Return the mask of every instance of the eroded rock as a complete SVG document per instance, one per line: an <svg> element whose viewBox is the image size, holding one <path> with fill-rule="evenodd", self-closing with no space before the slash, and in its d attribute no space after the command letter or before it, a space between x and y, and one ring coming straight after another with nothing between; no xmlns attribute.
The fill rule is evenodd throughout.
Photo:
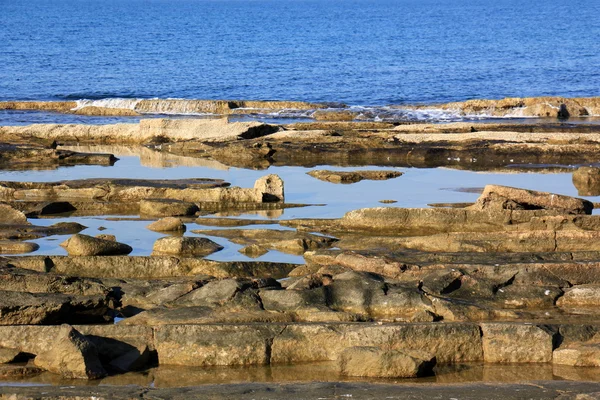
<svg viewBox="0 0 600 400"><path fill-rule="evenodd" d="M402 172L394 171L378 171L374 170L368 171L341 171L319 170L314 170L307 173L309 175L317 179L334 183L350 184L365 180L385 180L395 178L404 174Z"/></svg>
<svg viewBox="0 0 600 400"><path fill-rule="evenodd" d="M160 232L185 232L186 228L185 224L184 224L180 218L170 217L166 217L152 223L146 227L150 230Z"/></svg>

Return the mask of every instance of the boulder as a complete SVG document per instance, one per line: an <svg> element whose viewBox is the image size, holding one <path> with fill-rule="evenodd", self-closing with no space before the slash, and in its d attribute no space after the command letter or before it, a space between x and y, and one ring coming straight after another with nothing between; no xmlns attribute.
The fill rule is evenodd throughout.
<svg viewBox="0 0 600 400"><path fill-rule="evenodd" d="M485 362L496 363L519 363L550 362L552 359L554 332L550 331L547 327L530 324L516 323L482 323L481 327L483 334L483 349Z"/></svg>
<svg viewBox="0 0 600 400"><path fill-rule="evenodd" d="M76 234L59 245L67 251L70 256L89 256L122 255L128 254L133 250L129 245L110 240L101 239L81 234Z"/></svg>
<svg viewBox="0 0 600 400"><path fill-rule="evenodd" d="M96 379L104 377L107 374L100 362L96 346L80 333L72 327L68 325L62 325L60 330L52 343L48 343L49 350L45 352L38 354L34 360L35 365L51 372L59 374L66 378L89 379Z"/></svg>
<svg viewBox="0 0 600 400"><path fill-rule="evenodd" d="M172 217L165 217L154 222L148 225L147 229L158 232L186 232L186 227L180 218Z"/></svg>
<svg viewBox="0 0 600 400"><path fill-rule="evenodd" d="M285 198L284 193L284 184L282 179L278 175L274 174L271 174L260 178L255 182L254 189L258 190L262 194L263 198L263 202L283 202Z"/></svg>
<svg viewBox="0 0 600 400"><path fill-rule="evenodd" d="M199 257L206 256L223 249L223 246L220 245L207 238L195 237L164 237L158 239L153 246L153 255L178 255Z"/></svg>
<svg viewBox="0 0 600 400"><path fill-rule="evenodd" d="M4 203L0 203L0 224L28 224L27 219L24 213L15 209L9 205Z"/></svg>
<svg viewBox="0 0 600 400"><path fill-rule="evenodd" d="M467 208L477 210L493 209L496 210L553 210L567 214L590 214L593 208L593 204L587 200L556 194L496 185L487 185L483 192L474 205Z"/></svg>
<svg viewBox="0 0 600 400"><path fill-rule="evenodd" d="M267 253L269 251L257 244L253 244L244 247L238 250L241 253L249 257L253 258L257 258Z"/></svg>
<svg viewBox="0 0 600 400"><path fill-rule="evenodd" d="M600 196L600 168L596 167L580 167L573 172L572 179L573 184L578 191L579 196Z"/></svg>
<svg viewBox="0 0 600 400"><path fill-rule="evenodd" d="M299 309L314 307L318 307L325 308L326 304L326 295L324 287L307 290L295 290L291 289L283 290L261 290L259 293L263 306L265 310L280 311L295 311Z"/></svg>
<svg viewBox="0 0 600 400"><path fill-rule="evenodd" d="M231 302L236 294L250 287L249 281L234 279L223 279L206 283L206 284L177 299L174 303L178 306L203 306L212 307L225 305L226 303Z"/></svg>
<svg viewBox="0 0 600 400"><path fill-rule="evenodd" d="M140 215L155 217L165 217L188 216L194 215L199 210L198 206L194 203L179 200L167 199L146 199L140 201Z"/></svg>
<svg viewBox="0 0 600 400"><path fill-rule="evenodd" d="M364 180L385 180L395 178L404 174L398 171L381 170L381 171L374 170L368 171L341 171L319 170L314 170L307 173L309 175L317 179L333 183L349 184L358 182Z"/></svg>
<svg viewBox="0 0 600 400"><path fill-rule="evenodd" d="M434 374L432 370L436 363L435 356L425 352L410 350L385 350L372 346L359 346L348 348L342 352L338 361L341 375L352 376L387 378L412 378Z"/></svg>

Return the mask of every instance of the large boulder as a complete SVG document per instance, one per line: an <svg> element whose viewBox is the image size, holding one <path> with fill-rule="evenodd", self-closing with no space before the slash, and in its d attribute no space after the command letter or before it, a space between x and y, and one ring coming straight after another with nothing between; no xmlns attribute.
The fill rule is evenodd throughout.
<svg viewBox="0 0 600 400"><path fill-rule="evenodd" d="M501 210L553 210L567 214L590 214L593 208L593 204L587 200L556 194L496 185L487 185L475 204L468 208L475 210L484 210L488 209Z"/></svg>
<svg viewBox="0 0 600 400"><path fill-rule="evenodd" d="M600 196L600 168L596 167L580 167L573 172L572 179L573 184L578 191L579 196Z"/></svg>
<svg viewBox="0 0 600 400"><path fill-rule="evenodd" d="M275 202L284 201L285 198L284 193L284 184L282 179L278 175L274 174L271 174L260 178L255 182L254 189L258 190L262 194L263 198L263 202Z"/></svg>
<svg viewBox="0 0 600 400"><path fill-rule="evenodd" d="M89 379L96 379L104 377L107 373L101 364L98 356L98 352L95 345L84 336L72 327L68 325L63 325L52 343L48 343L48 351L38 354L34 361L35 365L51 372L59 374L66 378Z"/></svg>
<svg viewBox="0 0 600 400"><path fill-rule="evenodd" d="M192 216L199 210L198 206L194 203L179 200L167 199L146 199L140 201L140 215L155 217L165 217L188 216Z"/></svg>
<svg viewBox="0 0 600 400"><path fill-rule="evenodd" d="M378 347L370 346L349 347L341 353L339 360L339 367L341 375L368 377L393 378L413 378L433 374L432 370L436 362L435 356L422 351L408 350L384 350Z"/></svg>
<svg viewBox="0 0 600 400"><path fill-rule="evenodd" d="M223 249L223 246L220 245L207 238L195 237L165 237L157 239L153 247L153 254L160 255L172 255L195 256L206 256Z"/></svg>
<svg viewBox="0 0 600 400"><path fill-rule="evenodd" d="M112 255L125 255L130 253L133 249L129 245L110 240L103 239L81 234L76 234L59 245L67 251L70 256L89 256Z"/></svg>

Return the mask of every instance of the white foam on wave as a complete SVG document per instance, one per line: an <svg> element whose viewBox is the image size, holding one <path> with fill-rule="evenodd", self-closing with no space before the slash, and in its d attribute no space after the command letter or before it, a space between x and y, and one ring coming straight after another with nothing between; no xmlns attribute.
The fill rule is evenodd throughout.
<svg viewBox="0 0 600 400"><path fill-rule="evenodd" d="M136 106L142 99L133 98L107 98L103 99L99 99L93 100L86 99L76 100L76 107L72 110L78 110L82 108L90 106L102 108L121 109L127 109L134 110Z"/></svg>

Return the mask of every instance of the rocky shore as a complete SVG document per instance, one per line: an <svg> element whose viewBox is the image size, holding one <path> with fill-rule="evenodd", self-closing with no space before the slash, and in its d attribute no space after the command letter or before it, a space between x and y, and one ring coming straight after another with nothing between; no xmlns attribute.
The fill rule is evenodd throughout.
<svg viewBox="0 0 600 400"><path fill-rule="evenodd" d="M431 398L443 393L450 398L507 398L519 391L521 398L584 399L599 397L600 386L590 382L600 375L600 221L591 200L515 187L488 184L474 203L422 208L385 206L352 210L340 218L280 218L274 221L206 216L213 213L270 212L308 205L286 202L286 183L277 174L267 174L241 187L208 176L191 179L94 178L45 181L0 181L0 322L0 378L14 383L49 374L63 380L120 382L114 387L0 387L1 398L298 398ZM600 152L600 125L551 121L527 124L470 123L401 125L383 122L336 121L330 114L328 121L279 125L256 122L230 122L226 119L143 119L137 124L0 126L1 170L52 169L75 164L111 166L118 159L110 152L94 153L94 145L140 146L160 159L184 156L228 167L266 169L271 166L369 166L369 170L337 171L321 167L311 170L308 179L338 187L363 181L401 184L402 172L382 170L375 166L446 167L484 171L528 163L553 164L573 172L573 183L582 197L600 195L600 169L592 167L571 168L595 162ZM218 369L271 368L260 383L154 389L129 377L161 373L161 368L188 368L201 375ZM70 219L80 216L120 216L146 222L146 229L161 235L152 243L152 254L141 256L117 234L87 235L83 225ZM523 108L541 115L549 109L572 116L596 113L597 99L511 99L495 102L466 102L463 110L503 110ZM483 372L477 383L449 384L448 369L520 368L544 373L514 374L510 384L490 383ZM330 112L326 106L299 103L198 101L193 107L225 115L248 108L303 108ZM308 373L306 381L327 380L337 383L295 383L294 374L274 373L284 367L310 366L328 377ZM1 108L73 111L73 103L4 103ZM67 255L44 254L33 240L56 236ZM245 261L216 261L209 258L233 243ZM303 263L263 261L259 257L272 252L303 257ZM149 111L165 105L141 100L134 111ZM421 386L405 382L424 377L438 384ZM40 220L60 217L67 220L49 225ZM212 228L192 229L192 223ZM241 381L254 379L241 373Z"/></svg>

